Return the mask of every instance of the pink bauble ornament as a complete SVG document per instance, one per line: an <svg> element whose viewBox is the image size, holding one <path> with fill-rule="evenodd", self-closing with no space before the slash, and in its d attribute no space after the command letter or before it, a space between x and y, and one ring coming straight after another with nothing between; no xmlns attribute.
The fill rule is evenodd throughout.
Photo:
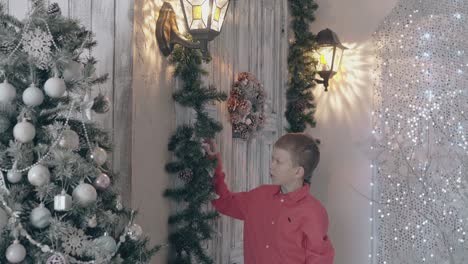
<svg viewBox="0 0 468 264"><path fill-rule="evenodd" d="M111 182L111 181L108 175L104 173L102 173L95 179L94 183L94 185L97 189L101 190L105 190L106 189L110 186Z"/></svg>

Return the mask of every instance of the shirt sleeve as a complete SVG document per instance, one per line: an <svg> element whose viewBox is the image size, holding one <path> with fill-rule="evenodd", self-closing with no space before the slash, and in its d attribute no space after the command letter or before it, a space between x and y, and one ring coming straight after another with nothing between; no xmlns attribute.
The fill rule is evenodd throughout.
<svg viewBox="0 0 468 264"><path fill-rule="evenodd" d="M334 256L335 254L333 246L327 234L328 226L328 216L325 209L321 209L317 217L312 218L305 224L303 228L304 236L304 243L306 254L306 260L305 264L333 264Z"/></svg>
<svg viewBox="0 0 468 264"><path fill-rule="evenodd" d="M241 220L245 220L247 212L247 207L249 196L249 192L240 192L234 193L229 190L225 182L225 175L222 168L222 163L221 158L218 153L215 157L217 160L217 165L215 170L215 174L213 180L215 191L219 196L219 198L211 201L212 205L216 208L216 210L225 215Z"/></svg>

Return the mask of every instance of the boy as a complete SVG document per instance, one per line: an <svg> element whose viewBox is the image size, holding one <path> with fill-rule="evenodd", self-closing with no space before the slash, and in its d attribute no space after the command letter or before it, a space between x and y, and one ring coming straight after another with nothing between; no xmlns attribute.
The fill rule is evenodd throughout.
<svg viewBox="0 0 468 264"><path fill-rule="evenodd" d="M326 210L316 198L309 194L310 184L310 178L319 161L319 150L315 140L303 133L290 133L281 137L274 145L270 169L273 185L263 185L248 192L231 193L224 182L225 176L223 172L220 154L216 152L216 145L209 140L204 146L207 153L218 160L214 178L214 186L219 198L212 201L213 206L221 213L244 221L244 264L333 264L334 249L327 235L328 223L328 218Z"/></svg>

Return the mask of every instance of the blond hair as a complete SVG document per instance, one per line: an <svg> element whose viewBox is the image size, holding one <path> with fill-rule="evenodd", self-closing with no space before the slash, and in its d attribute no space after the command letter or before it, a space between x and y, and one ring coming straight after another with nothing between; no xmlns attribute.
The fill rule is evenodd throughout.
<svg viewBox="0 0 468 264"><path fill-rule="evenodd" d="M294 166L299 166L303 167L304 171L304 182L310 183L311 177L314 170L317 166L320 159L320 154L318 146L321 142L304 133L288 133L279 138L275 143L274 146L275 147L285 150L289 152Z"/></svg>

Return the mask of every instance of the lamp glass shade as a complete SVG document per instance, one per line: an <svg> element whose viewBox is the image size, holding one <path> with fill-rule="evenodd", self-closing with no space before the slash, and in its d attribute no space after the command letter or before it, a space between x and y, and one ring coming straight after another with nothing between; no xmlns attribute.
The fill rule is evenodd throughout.
<svg viewBox="0 0 468 264"><path fill-rule="evenodd" d="M343 49L339 47L333 46L323 46L319 48L315 54L315 57L318 62L317 69L319 71L329 71L334 74L334 73L338 72L341 62L343 54Z"/></svg>
<svg viewBox="0 0 468 264"><path fill-rule="evenodd" d="M212 13L211 20L211 29L215 31L220 32L225 18L229 3L229 0L214 0L213 3Z"/></svg>
<svg viewBox="0 0 468 264"><path fill-rule="evenodd" d="M210 0L182 0L181 2L183 6L185 17L187 24L189 30L201 30L209 28L210 6Z"/></svg>

